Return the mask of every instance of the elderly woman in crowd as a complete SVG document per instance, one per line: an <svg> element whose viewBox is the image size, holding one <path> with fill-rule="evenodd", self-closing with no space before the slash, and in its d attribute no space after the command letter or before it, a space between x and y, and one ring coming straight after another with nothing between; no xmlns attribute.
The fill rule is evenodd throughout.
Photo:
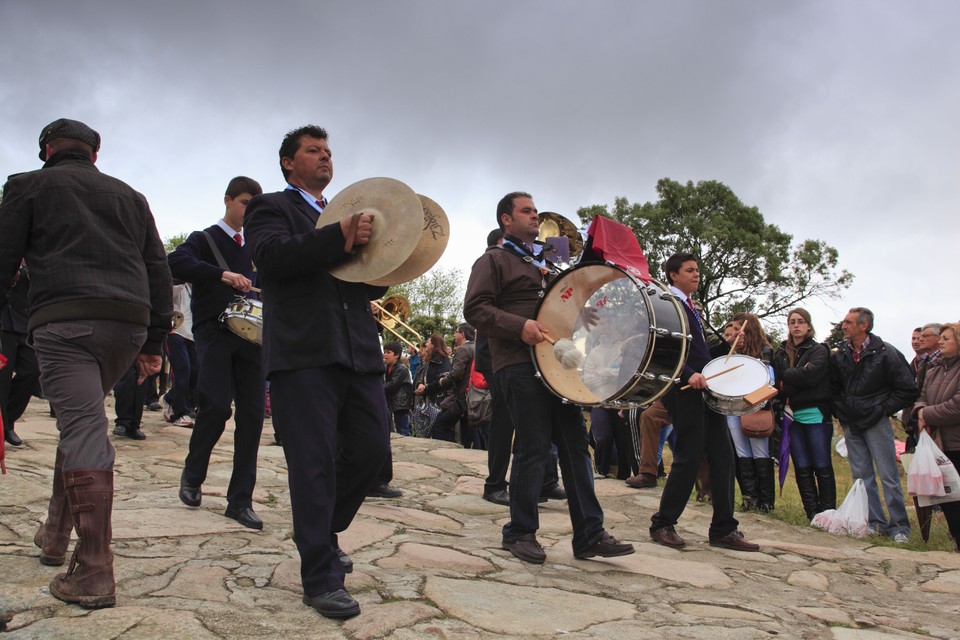
<svg viewBox="0 0 960 640"><path fill-rule="evenodd" d="M920 400L915 404L920 429L942 438L942 450L955 466L960 470L960 341L960 323L941 324L939 337L940 359L928 369L920 395ZM950 533L960 551L960 502L949 502L941 504L941 509L947 521Z"/></svg>
<svg viewBox="0 0 960 640"><path fill-rule="evenodd" d="M741 431L741 420L739 416L727 416L728 427L735 447L737 458L736 472L743 502L742 506L744 510L757 509L764 512L773 510L775 502L775 483L774 464L770 454L769 445L770 438L756 438L748 437ZM734 352L761 360L769 366L773 356L773 351L756 315L747 313L738 313L726 324L724 337L731 344L736 344Z"/></svg>
<svg viewBox="0 0 960 640"><path fill-rule="evenodd" d="M790 429L790 449L798 489L806 516L810 520L819 512L836 508L836 488L831 449L834 428L830 412L831 390L829 371L829 349L816 341L810 313L798 307L789 312L787 318L788 338L781 343L774 357L774 365L779 393L776 401L792 414L793 423Z"/></svg>

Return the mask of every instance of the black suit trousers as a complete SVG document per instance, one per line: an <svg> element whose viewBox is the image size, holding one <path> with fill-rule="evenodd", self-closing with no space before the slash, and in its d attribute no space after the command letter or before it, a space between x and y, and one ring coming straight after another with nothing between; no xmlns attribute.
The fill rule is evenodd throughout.
<svg viewBox="0 0 960 640"><path fill-rule="evenodd" d="M282 444L287 464L295 542L301 557L301 575L304 593L308 597L343 588L344 573L336 552L337 534L348 528L368 492L378 481L378 476L390 453L388 412L381 374L359 374L337 365L324 367L273 372L270 378L273 421L282 434Z"/></svg>
<svg viewBox="0 0 960 640"><path fill-rule="evenodd" d="M668 526L676 525L690 498L702 458L706 454L710 467L713 514L708 536L712 539L720 538L737 529L739 523L734 517L734 454L725 417L717 414L706 406L701 390L691 389L683 392L675 387L662 399L672 419L676 436L673 462L661 498L659 511L652 516L651 531Z"/></svg>
<svg viewBox="0 0 960 640"><path fill-rule="evenodd" d="M235 421L233 470L227 492L228 505L235 508L251 507L257 472L257 458L264 417L265 397L265 383L261 366L260 347L235 335L215 321L194 326L194 334L198 357L199 371L197 387L198 411L184 467L183 481L191 487L200 487L206 478L211 453L222 435L227 421L232 416L231 405L233 401L236 410Z"/></svg>

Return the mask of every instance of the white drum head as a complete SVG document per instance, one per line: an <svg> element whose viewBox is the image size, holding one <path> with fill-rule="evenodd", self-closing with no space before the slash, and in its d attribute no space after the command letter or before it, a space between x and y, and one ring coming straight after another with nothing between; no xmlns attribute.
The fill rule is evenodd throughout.
<svg viewBox="0 0 960 640"><path fill-rule="evenodd" d="M708 388L712 393L730 397L741 397L754 391L770 383L768 367L760 360L746 355L734 354L728 357L724 356L713 360L704 366L702 373L705 378L735 366L740 365L737 369L708 380Z"/></svg>

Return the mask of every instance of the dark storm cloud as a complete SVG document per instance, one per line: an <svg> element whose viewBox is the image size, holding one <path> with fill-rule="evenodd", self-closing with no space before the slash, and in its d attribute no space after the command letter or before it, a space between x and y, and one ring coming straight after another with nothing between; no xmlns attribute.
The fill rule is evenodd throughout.
<svg viewBox="0 0 960 640"><path fill-rule="evenodd" d="M286 130L309 121L328 127L336 157L335 189L376 174L399 178L444 205L454 223L452 246L442 264L468 268L493 220L492 207L504 192L519 188L533 191L540 206L573 217L576 208L625 196L634 201L653 200L656 180L721 180L795 238L822 238L840 249L842 264L859 275L854 289L815 319L824 321L854 303L877 307L879 321L896 318L888 333L902 333L925 320L959 316L956 306L933 302L915 310L892 301L889 293L917 286L901 258L902 251L936 241L955 245L960 235L944 222L956 217L959 136L957 126L960 6L943 2L569 2L344 1L340 2L77 2L8 0L0 5L1 52L8 63L0 90L0 170L9 173L34 167L36 135L43 124L63 115L87 120L105 136L100 166L142 190L152 202L163 236L190 230L220 213L223 186L235 174L252 175L269 190L281 186L275 151ZM954 273L960 263L951 250L946 260Z"/></svg>

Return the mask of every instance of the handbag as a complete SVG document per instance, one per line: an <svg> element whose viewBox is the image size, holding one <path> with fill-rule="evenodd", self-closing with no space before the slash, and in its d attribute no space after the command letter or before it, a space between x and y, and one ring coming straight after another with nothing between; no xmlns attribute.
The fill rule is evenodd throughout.
<svg viewBox="0 0 960 640"><path fill-rule="evenodd" d="M762 409L753 413L746 415L740 417L741 430L744 435L749 438L766 438L771 436L774 432L775 424L773 411L769 409Z"/></svg>
<svg viewBox="0 0 960 640"><path fill-rule="evenodd" d="M469 424L474 425L489 422L492 418L492 398L490 390L478 389L471 384L468 390L466 399L467 409L467 416Z"/></svg>
<svg viewBox="0 0 960 640"><path fill-rule="evenodd" d="M428 438L431 434L433 424L442 409L431 401L427 399L418 398L415 402L410 415L410 435L416 437Z"/></svg>
<svg viewBox="0 0 960 640"><path fill-rule="evenodd" d="M471 376L466 396L466 413L469 425L476 425L489 422L492 418L492 397L489 388L478 388L474 382L474 376L479 375L471 364Z"/></svg>

